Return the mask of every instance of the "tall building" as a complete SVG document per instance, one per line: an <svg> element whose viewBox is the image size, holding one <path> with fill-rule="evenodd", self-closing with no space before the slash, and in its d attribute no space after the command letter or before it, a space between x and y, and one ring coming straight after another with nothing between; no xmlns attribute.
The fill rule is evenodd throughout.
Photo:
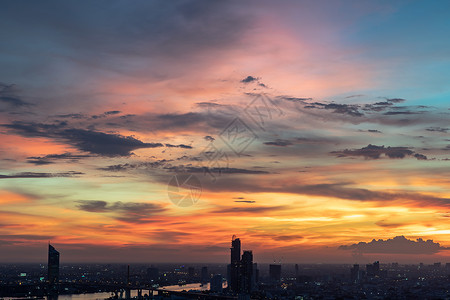
<svg viewBox="0 0 450 300"><path fill-rule="evenodd" d="M208 283L210 279L210 276L209 276L207 267L202 267L201 272L201 282L204 283Z"/></svg>
<svg viewBox="0 0 450 300"><path fill-rule="evenodd" d="M360 275L359 264L354 264L350 271L351 279L352 283L357 283L360 279Z"/></svg>
<svg viewBox="0 0 450 300"><path fill-rule="evenodd" d="M230 284L229 282L230 290L235 293L239 292L240 270L241 261L240 263L241 256L241 243L239 238L237 238L233 235L232 239L231 248L230 247L231 253L230 278Z"/></svg>
<svg viewBox="0 0 450 300"><path fill-rule="evenodd" d="M253 256L252 251L244 251L242 257L241 263L240 282L240 286L239 290L240 292L249 294L252 291L253 287Z"/></svg>
<svg viewBox="0 0 450 300"><path fill-rule="evenodd" d="M49 244L48 253L48 281L51 286L53 286L59 282L59 268L60 254L53 246Z"/></svg>
<svg viewBox="0 0 450 300"><path fill-rule="evenodd" d="M223 279L221 274L217 274L213 276L210 281L210 289L211 291L221 293L223 289Z"/></svg>
<svg viewBox="0 0 450 300"><path fill-rule="evenodd" d="M259 270L257 266L257 263L253 263L253 286L256 287L256 286L259 281Z"/></svg>
<svg viewBox="0 0 450 300"><path fill-rule="evenodd" d="M367 276L371 277L378 276L379 276L380 272L380 270L379 261L376 261L372 264L367 264L366 266L366 270Z"/></svg>
<svg viewBox="0 0 450 300"><path fill-rule="evenodd" d="M271 280L277 282L281 281L281 265L279 264L270 264L269 267L269 276Z"/></svg>
<svg viewBox="0 0 450 300"><path fill-rule="evenodd" d="M253 255L252 251L248 250L244 251L241 258L241 241L233 235L232 239L231 248L231 262L228 266L227 273L228 287L229 291L240 296L244 295L248 295L255 289L258 275L257 264L253 264Z"/></svg>

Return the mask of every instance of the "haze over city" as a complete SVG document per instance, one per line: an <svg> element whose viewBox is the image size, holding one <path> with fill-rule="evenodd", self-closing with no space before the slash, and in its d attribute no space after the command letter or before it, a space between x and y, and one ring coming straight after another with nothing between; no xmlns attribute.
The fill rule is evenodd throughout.
<svg viewBox="0 0 450 300"><path fill-rule="evenodd" d="M228 262L232 234L242 239L256 262L311 263L422 263L450 262L450 176L450 77L449 2L443 1L221 1L1 1L0 13L0 262L46 262L48 242L61 251L61 263Z"/></svg>

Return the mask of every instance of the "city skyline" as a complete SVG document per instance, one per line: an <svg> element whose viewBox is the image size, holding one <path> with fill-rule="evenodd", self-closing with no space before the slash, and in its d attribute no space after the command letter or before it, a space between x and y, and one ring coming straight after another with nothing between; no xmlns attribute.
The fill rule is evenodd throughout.
<svg viewBox="0 0 450 300"><path fill-rule="evenodd" d="M252 252L257 263L283 262L288 263L371 263L375 261L407 263L450 263L450 176L450 78L448 2L378 1L374 2L348 1L336 2L272 1L167 1L29 2L1 1L0 24L0 52L0 262L44 262L47 240L64 254L60 262L115 262L119 263L162 262L228 262L230 236L236 234Z"/></svg>

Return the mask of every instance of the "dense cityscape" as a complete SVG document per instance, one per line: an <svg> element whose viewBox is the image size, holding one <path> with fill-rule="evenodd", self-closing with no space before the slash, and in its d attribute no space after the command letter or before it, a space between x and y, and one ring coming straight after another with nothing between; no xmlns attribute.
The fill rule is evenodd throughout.
<svg viewBox="0 0 450 300"><path fill-rule="evenodd" d="M0 300L168 300L172 299L225 300L450 300L450 0L132 0L0 0Z"/></svg>
<svg viewBox="0 0 450 300"><path fill-rule="evenodd" d="M82 294L89 299L277 299L449 299L450 279L450 263L416 264L403 265L396 263L383 264L378 261L368 265L328 264L286 264L282 263L260 264L253 261L253 253L249 250L241 251L241 240L233 236L231 244L229 264L123 264L68 264L60 265L60 254L54 246L48 244L48 264L0 264L0 299L56 299L61 296Z"/></svg>

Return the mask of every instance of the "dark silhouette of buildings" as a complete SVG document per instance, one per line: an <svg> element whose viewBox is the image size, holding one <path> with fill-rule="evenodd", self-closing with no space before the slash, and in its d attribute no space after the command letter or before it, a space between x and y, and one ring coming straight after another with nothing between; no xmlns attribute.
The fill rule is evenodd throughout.
<svg viewBox="0 0 450 300"><path fill-rule="evenodd" d="M383 278L387 276L387 270L380 270L380 266L379 261L376 261L372 264L367 264L366 267L366 276L369 277L383 277Z"/></svg>
<svg viewBox="0 0 450 300"><path fill-rule="evenodd" d="M230 284L229 286L231 291L236 293L239 292L239 283L240 263L241 247L241 243L239 238L236 238L233 234L231 248L231 254L230 275Z"/></svg>
<svg viewBox="0 0 450 300"><path fill-rule="evenodd" d="M207 267L202 267L201 272L201 282L204 283L208 283L210 280L210 276L209 276Z"/></svg>
<svg viewBox="0 0 450 300"><path fill-rule="evenodd" d="M50 285L54 285L58 283L59 281L59 268L60 254L53 246L49 244L48 253L48 281Z"/></svg>
<svg viewBox="0 0 450 300"><path fill-rule="evenodd" d="M359 264L354 264L350 271L351 281L352 283L356 283L359 282L360 278L360 273Z"/></svg>
<svg viewBox="0 0 450 300"><path fill-rule="evenodd" d="M253 263L253 272L252 276L253 274L252 280L253 284L253 288L256 288L257 284L259 281L259 271L257 267L257 263Z"/></svg>
<svg viewBox="0 0 450 300"><path fill-rule="evenodd" d="M223 278L221 274L217 274L213 276L210 281L210 290L214 292L221 293L223 290Z"/></svg>
<svg viewBox="0 0 450 300"><path fill-rule="evenodd" d="M188 267L188 277L191 281L194 277L195 275L195 268L193 267Z"/></svg>
<svg viewBox="0 0 450 300"><path fill-rule="evenodd" d="M232 293L239 294L250 294L254 288L256 284L257 265L253 263L253 256L252 251L248 250L244 251L241 258L241 243L239 239L233 236L232 240L231 251L231 263L229 267L229 288Z"/></svg>
<svg viewBox="0 0 450 300"><path fill-rule="evenodd" d="M377 276L379 274L380 270L379 261L377 261L372 264L367 264L366 266L366 270L367 276Z"/></svg>
<svg viewBox="0 0 450 300"><path fill-rule="evenodd" d="M58 295L59 287L58 282L59 284L59 268L60 254L53 246L49 244L48 253L48 282L49 286L48 287L48 295L54 297L52 296Z"/></svg>
<svg viewBox="0 0 450 300"><path fill-rule="evenodd" d="M281 281L281 264L270 264L269 267L269 276L271 280L277 282Z"/></svg>
<svg viewBox="0 0 450 300"><path fill-rule="evenodd" d="M253 285L254 287L253 280L253 256L252 251L244 251L243 255L242 255L240 275L240 287L239 291L248 294L251 292Z"/></svg>

